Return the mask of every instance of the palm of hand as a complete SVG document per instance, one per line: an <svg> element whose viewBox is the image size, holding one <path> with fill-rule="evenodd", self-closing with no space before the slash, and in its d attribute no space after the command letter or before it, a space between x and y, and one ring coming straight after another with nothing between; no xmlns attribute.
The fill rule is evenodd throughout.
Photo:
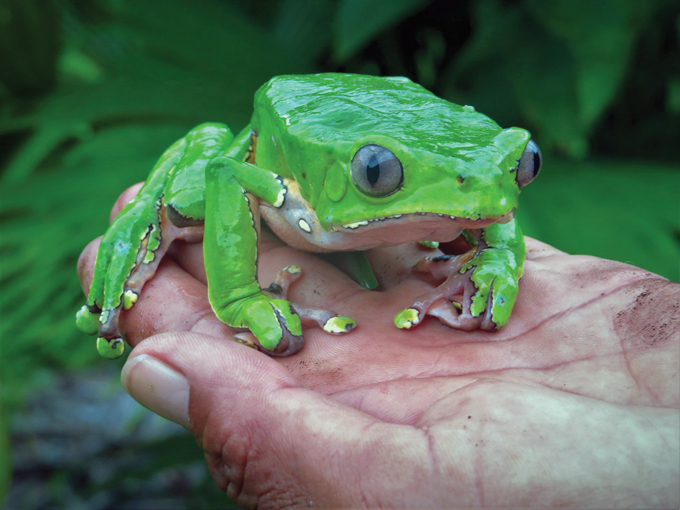
<svg viewBox="0 0 680 510"><path fill-rule="evenodd" d="M634 506L648 494L639 490L641 473L625 469L642 452L661 455L668 446L661 437L639 435L646 427L676 427L677 416L662 413L679 405L677 386L667 383L678 375L678 287L662 278L630 266L594 258L570 256L528 238L528 261L511 322L500 332L456 332L429 318L412 332L395 329L392 316L431 285L413 275L383 292L367 292L318 257L288 248L263 234L259 280L266 285L280 268L295 262L307 273L292 289L291 299L305 306L328 307L357 320L358 328L346 336L330 337L317 329L306 329L306 347L296 356L274 361L243 346L209 340L211 347L188 354L171 353L180 343L166 340L165 354L158 353L163 338L140 347L177 367L176 355L201 366L202 374L190 379L192 428L202 441L215 479L244 504L264 498L273 482L257 473L272 467L267 460L255 462L238 446L227 446L232 432L222 424L236 411L226 404L244 396L226 385L217 391L200 391L199 386L214 384L216 374L223 374L225 360L214 352L227 347L256 378L267 377L271 394L289 392L292 398L272 400L264 396L265 406L295 416L298 431L276 422L249 433L251 445L263 443L262 434L285 439L301 432L314 455L361 463L348 471L340 467L341 486L357 488L351 499L332 499L344 490L320 480L310 467L301 462L291 486L301 486L305 497L370 505L382 503L412 506L426 500L432 505L539 505L579 504L578 493L588 486L618 485L617 498ZM230 339L231 331L214 317L207 301L200 246L179 245L146 288L136 306L122 318L132 345L156 333L186 331ZM82 260L81 272L86 281L94 250L91 244ZM372 483L367 473L395 472L393 476ZM620 465L612 462L611 449L627 442L630 447L615 455ZM659 481L645 479L641 484L652 492L659 490ZM322 425L310 407L323 412L330 429ZM611 492L606 492L598 502L612 507ZM246 465L256 474L245 478ZM291 501L303 496L292 490Z"/></svg>

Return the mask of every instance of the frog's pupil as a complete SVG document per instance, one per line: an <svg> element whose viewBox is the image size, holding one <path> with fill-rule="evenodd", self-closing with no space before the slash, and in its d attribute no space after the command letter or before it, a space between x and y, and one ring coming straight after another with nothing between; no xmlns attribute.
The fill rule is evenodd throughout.
<svg viewBox="0 0 680 510"><path fill-rule="evenodd" d="M366 173L367 179L371 186L375 186L380 177L380 164L377 157L374 155L372 155L369 160L366 169Z"/></svg>
<svg viewBox="0 0 680 510"><path fill-rule="evenodd" d="M541 165L541 157L539 152L538 151L533 153L533 177L535 177L538 173L540 169Z"/></svg>

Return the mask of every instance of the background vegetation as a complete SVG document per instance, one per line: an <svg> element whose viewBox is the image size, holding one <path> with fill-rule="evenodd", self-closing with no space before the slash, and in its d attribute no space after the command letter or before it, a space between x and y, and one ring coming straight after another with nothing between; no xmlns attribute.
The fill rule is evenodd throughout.
<svg viewBox="0 0 680 510"><path fill-rule="evenodd" d="M80 250L106 228L110 207L122 189L145 178L154 161L169 144L201 121L223 121L238 130L248 122L255 89L276 74L335 71L408 76L453 102L473 105L505 126L518 125L531 129L546 158L541 177L524 191L519 214L526 233L571 253L585 253L630 262L678 281L680 233L680 53L680 6L674 0L456 0L144 0L0 0L0 499L17 508L214 508L230 504L207 476L198 447L190 436L141 410L117 389L118 364L98 361L93 340L75 330L73 316L84 300L74 272ZM15 476L7 498L12 468Z"/></svg>

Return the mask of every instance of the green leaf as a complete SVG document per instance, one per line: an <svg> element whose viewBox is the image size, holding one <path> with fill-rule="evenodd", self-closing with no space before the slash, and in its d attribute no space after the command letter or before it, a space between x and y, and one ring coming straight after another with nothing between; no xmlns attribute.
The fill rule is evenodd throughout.
<svg viewBox="0 0 680 510"><path fill-rule="evenodd" d="M634 43L654 12L663 7L664 2L636 2L632 0L611 0L595 3L579 0L577 6L570 0L557 0L549 2L526 0L520 4L510 4L496 0L479 0L473 4L473 35L446 72L448 85L445 96L471 103L504 125L521 124L530 127L544 150L559 152L578 159L584 158L589 150L587 141L593 127L606 107L611 103L625 76Z"/></svg>
<svg viewBox="0 0 680 510"><path fill-rule="evenodd" d="M525 234L541 240L571 254L586 254L629 263L679 282L680 235L680 168L650 163L618 161L591 161L575 163L557 159L547 159L539 177L523 190L517 215Z"/></svg>
<svg viewBox="0 0 680 510"><path fill-rule="evenodd" d="M39 102L32 113L0 123L0 132L31 129L32 135L28 141L14 156L4 171L3 180L8 183L20 182L37 169L41 162L61 144L70 140L86 139L97 125L131 122L182 122L188 125L209 121L226 121L241 127L248 121L252 108L252 98L255 90L273 75L305 71L305 65L302 59L286 55L275 46L274 42L238 15L217 3L203 0L191 2L180 0L168 1L148 0L142 3L132 3L120 12L120 21L126 28L117 34L124 39L114 41L109 50L123 52L110 65L109 75L101 83L60 91ZM182 20L182 30L167 30L178 20ZM134 47L135 41L144 41L145 50ZM248 47L248 52L234 50L242 46Z"/></svg>
<svg viewBox="0 0 680 510"><path fill-rule="evenodd" d="M40 364L72 367L87 363L97 358L93 338L80 333L75 328L74 313L85 300L76 277L76 264L81 251L89 241L105 230L111 205L127 186L144 179L157 158L168 145L186 132L186 126L180 124L150 125L110 127L79 144L63 156L58 167L32 177L22 184L0 187L0 216L5 218L0 224L0 282L4 289L0 296L0 308L4 311L0 325L0 336L3 340L3 359L13 360L3 368L7 381L16 381L18 397L23 393L21 387ZM5 385L3 392L10 391Z"/></svg>
<svg viewBox="0 0 680 510"><path fill-rule="evenodd" d="M447 92L449 96L464 97L464 101L489 115L502 125L512 125L520 121L515 117L520 115L533 130L543 150L558 148L569 154L580 157L584 156L586 144L584 129L575 106L577 101L575 64L566 44L552 37L533 22L520 6L506 6L495 0L479 0L475 5L473 37L448 72L451 86ZM512 105L518 105L519 111L513 111Z"/></svg>
<svg viewBox="0 0 680 510"><path fill-rule="evenodd" d="M536 19L538 23L556 37L566 42L575 60L577 71L577 83L578 105L581 119L585 127L590 127L612 100L620 86L629 63L634 45L653 12L664 2L640 2L636 0L601 0L594 2L587 0L553 0L549 2L538 0L524 0L526 11Z"/></svg>
<svg viewBox="0 0 680 510"><path fill-rule="evenodd" d="M274 23L272 33L273 39L283 47L287 53L295 55L304 55L311 61L316 60L328 46L331 42L332 28L332 22L336 8L336 3L330 0L280 0L278 4L278 10Z"/></svg>
<svg viewBox="0 0 680 510"><path fill-rule="evenodd" d="M424 7L430 0L341 0L335 20L334 43L334 56L337 62L343 62L360 50L379 34L388 28L395 25L410 15Z"/></svg>
<svg viewBox="0 0 680 510"><path fill-rule="evenodd" d="M680 77L676 77L668 81L667 104L667 109L670 113L674 113L676 114L680 113Z"/></svg>
<svg viewBox="0 0 680 510"><path fill-rule="evenodd" d="M60 18L56 0L4 0L0 5L0 77L0 81L16 95L28 95L44 92L55 85L57 63L60 47Z"/></svg>

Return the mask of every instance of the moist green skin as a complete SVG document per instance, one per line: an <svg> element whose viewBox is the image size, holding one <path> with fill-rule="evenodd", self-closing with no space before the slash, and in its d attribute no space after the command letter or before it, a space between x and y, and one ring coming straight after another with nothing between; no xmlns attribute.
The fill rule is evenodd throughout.
<svg viewBox="0 0 680 510"><path fill-rule="evenodd" d="M262 291L256 279L259 228L257 210L261 206L282 220L267 216L273 229L292 244L305 249L353 249L371 244L367 221L394 216L389 222L403 222L421 212L453 217L483 241L482 248L459 272L468 272L477 292L472 298L471 314L478 317L491 305L493 323L500 328L509 320L523 266L525 251L521 231L511 216L516 207L519 191L514 172L531 135L525 129L504 129L471 107L455 105L436 96L406 78L385 78L345 74L276 76L256 92L251 124L235 137L226 125L214 123L200 125L171 147L159 160L139 194L123 209L105 235L97 257L94 279L85 307L78 312L77 325L86 332L99 333L98 350L111 359L122 354L118 317L122 309L131 307L173 239L200 240L199 227L204 225L203 245L210 301L220 321L254 333L253 345L272 355L290 355L303 346L300 316L309 313L281 298ZM389 196L373 197L362 192L352 180L350 164L358 149L372 143L391 149L403 166L403 185ZM320 323L327 331L352 330L354 320L331 313L333 326ZM293 221L304 208L306 217ZM412 241L410 232L402 241Z"/></svg>

